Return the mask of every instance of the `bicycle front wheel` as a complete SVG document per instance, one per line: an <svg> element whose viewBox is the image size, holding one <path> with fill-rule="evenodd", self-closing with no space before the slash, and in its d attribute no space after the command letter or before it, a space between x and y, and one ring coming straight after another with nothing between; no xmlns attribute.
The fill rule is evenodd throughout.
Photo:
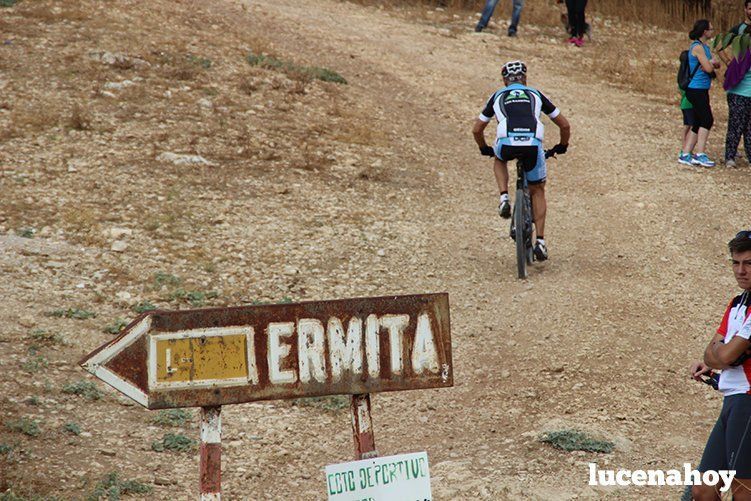
<svg viewBox="0 0 751 501"><path fill-rule="evenodd" d="M515 241L518 278L523 279L527 278L527 250L525 230L525 222L528 216L525 213L527 208L525 202L525 194L523 189L517 189L515 197L513 213L513 220L515 231Z"/></svg>

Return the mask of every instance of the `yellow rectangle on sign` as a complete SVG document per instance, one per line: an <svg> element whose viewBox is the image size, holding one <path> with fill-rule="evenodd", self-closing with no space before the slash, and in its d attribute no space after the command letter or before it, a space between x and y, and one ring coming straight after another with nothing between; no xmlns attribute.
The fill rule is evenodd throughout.
<svg viewBox="0 0 751 501"><path fill-rule="evenodd" d="M192 338L164 339L156 341L156 383L195 382L211 380L222 380L244 378L248 378L247 343L247 337L243 334L205 336Z"/></svg>

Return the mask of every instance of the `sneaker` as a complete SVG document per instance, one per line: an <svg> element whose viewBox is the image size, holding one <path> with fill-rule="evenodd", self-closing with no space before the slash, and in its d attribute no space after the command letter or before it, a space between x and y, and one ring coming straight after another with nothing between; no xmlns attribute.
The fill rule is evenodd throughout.
<svg viewBox="0 0 751 501"><path fill-rule="evenodd" d="M737 168L736 161L732 159L729 159L725 161L725 166L729 168Z"/></svg>
<svg viewBox="0 0 751 501"><path fill-rule="evenodd" d="M691 153L685 153L681 152L679 155L678 162L682 164L689 165L693 165L692 161L692 157Z"/></svg>
<svg viewBox="0 0 751 501"><path fill-rule="evenodd" d="M697 165L704 167L710 168L715 166L716 164L715 162L710 160L706 154L707 153L701 153L693 156L691 162L692 164Z"/></svg>
<svg viewBox="0 0 751 501"><path fill-rule="evenodd" d="M499 204L498 211L501 218L505 219L509 219L511 215L511 207L508 199L502 199Z"/></svg>
<svg viewBox="0 0 751 501"><path fill-rule="evenodd" d="M481 31L485 28L484 27L478 24L475 28L474 32L483 32Z"/></svg>
<svg viewBox="0 0 751 501"><path fill-rule="evenodd" d="M507 33L508 35L508 37L516 37L517 35L517 34L516 30L513 30L509 29Z"/></svg>
<svg viewBox="0 0 751 501"><path fill-rule="evenodd" d="M537 240L533 249L534 255L537 261L544 261L548 259L548 251L544 241Z"/></svg>
<svg viewBox="0 0 751 501"><path fill-rule="evenodd" d="M577 38L575 38L573 43L578 47L582 47L584 44L584 39L581 37Z"/></svg>
<svg viewBox="0 0 751 501"><path fill-rule="evenodd" d="M574 37L570 37L567 41L567 43L576 45L576 40L578 40Z"/></svg>

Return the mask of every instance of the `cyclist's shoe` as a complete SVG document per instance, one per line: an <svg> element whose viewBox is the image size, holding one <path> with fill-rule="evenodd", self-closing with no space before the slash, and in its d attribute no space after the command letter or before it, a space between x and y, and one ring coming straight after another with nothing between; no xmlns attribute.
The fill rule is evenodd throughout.
<svg viewBox="0 0 751 501"><path fill-rule="evenodd" d="M508 199L502 199L499 204L498 211L501 218L505 219L509 219L511 215L511 207Z"/></svg>
<svg viewBox="0 0 751 501"><path fill-rule="evenodd" d="M685 165L693 165L692 161L693 159L691 153L685 153L681 152L678 158L678 162Z"/></svg>
<svg viewBox="0 0 751 501"><path fill-rule="evenodd" d="M544 261L548 259L548 251L544 241L537 240L534 246L533 251L535 257L537 261Z"/></svg>
<svg viewBox="0 0 751 501"><path fill-rule="evenodd" d="M710 168L715 166L715 162L709 159L705 152L692 157L691 164L698 165L704 167Z"/></svg>
<svg viewBox="0 0 751 501"><path fill-rule="evenodd" d="M516 233L515 228L513 224L511 224L509 235L512 240L515 241L516 235Z"/></svg>
<svg viewBox="0 0 751 501"><path fill-rule="evenodd" d="M725 163L726 167L731 168L736 168L737 166L736 161L733 159L729 159L725 161Z"/></svg>

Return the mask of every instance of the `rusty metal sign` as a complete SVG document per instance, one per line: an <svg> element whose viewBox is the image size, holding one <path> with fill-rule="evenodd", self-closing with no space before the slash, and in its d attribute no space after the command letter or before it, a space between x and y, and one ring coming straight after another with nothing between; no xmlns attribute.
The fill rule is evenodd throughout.
<svg viewBox="0 0 751 501"><path fill-rule="evenodd" d="M286 304L174 311L150 311L136 318L119 336L88 355L80 363L85 369L142 405L150 409L220 405L272 399L280 399L340 394L356 394L453 386L448 293L349 299Z"/></svg>

